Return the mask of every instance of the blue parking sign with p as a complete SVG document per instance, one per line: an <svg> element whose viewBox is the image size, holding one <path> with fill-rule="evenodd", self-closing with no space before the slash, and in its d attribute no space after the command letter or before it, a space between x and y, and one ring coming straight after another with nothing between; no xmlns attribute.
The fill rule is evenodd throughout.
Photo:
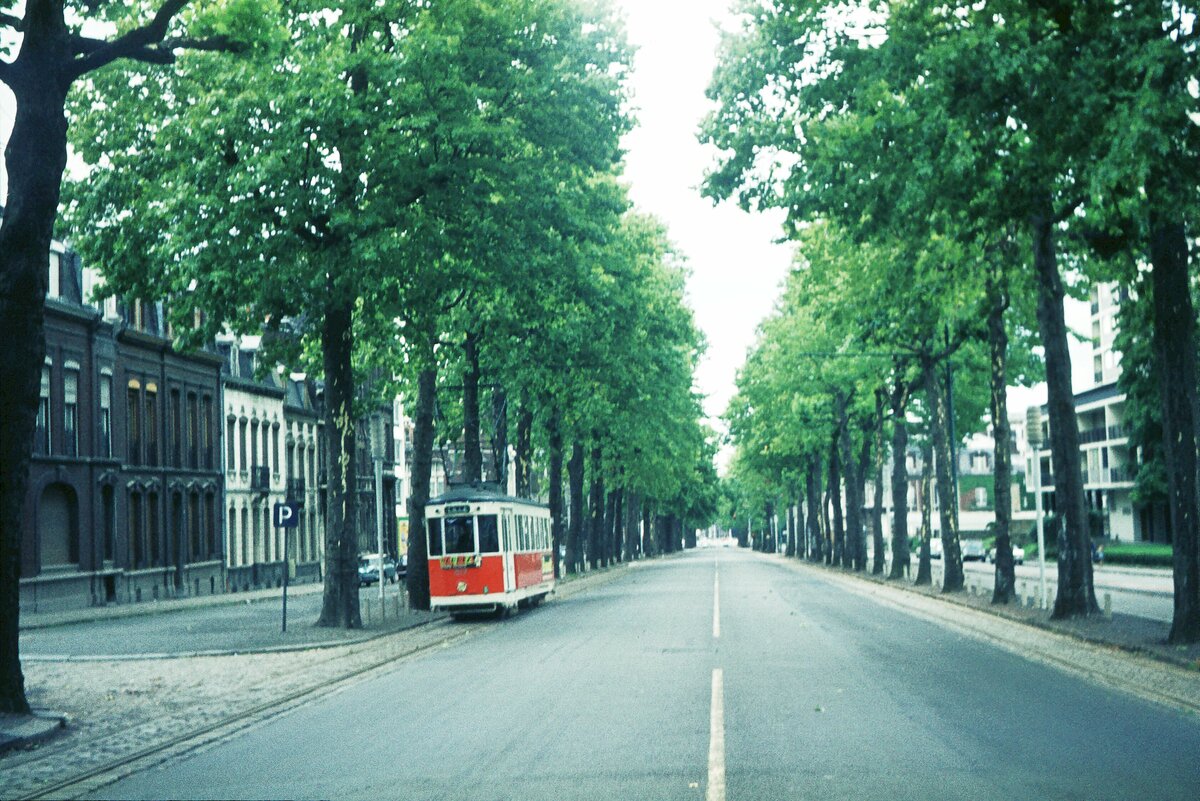
<svg viewBox="0 0 1200 801"><path fill-rule="evenodd" d="M273 525L278 528L294 528L298 526L300 514L299 513L300 504L297 502L285 502L283 503L275 503L273 509Z"/></svg>

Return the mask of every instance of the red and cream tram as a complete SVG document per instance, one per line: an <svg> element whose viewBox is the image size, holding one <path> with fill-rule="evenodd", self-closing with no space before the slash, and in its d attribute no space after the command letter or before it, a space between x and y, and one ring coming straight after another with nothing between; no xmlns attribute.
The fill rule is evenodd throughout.
<svg viewBox="0 0 1200 801"><path fill-rule="evenodd" d="M546 506L524 499L507 496L491 490L474 487L454 489L429 501L426 506L426 519L431 609L458 613L493 611L503 613L514 608L536 604L554 589L550 513Z"/></svg>

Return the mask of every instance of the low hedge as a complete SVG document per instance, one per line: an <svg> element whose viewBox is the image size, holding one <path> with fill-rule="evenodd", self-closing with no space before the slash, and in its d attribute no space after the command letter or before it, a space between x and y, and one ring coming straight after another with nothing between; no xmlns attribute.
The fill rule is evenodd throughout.
<svg viewBox="0 0 1200 801"><path fill-rule="evenodd" d="M1104 544L1104 563L1139 566L1166 567L1171 567L1173 563L1173 547L1167 544L1136 542L1131 543L1121 542L1111 542Z"/></svg>

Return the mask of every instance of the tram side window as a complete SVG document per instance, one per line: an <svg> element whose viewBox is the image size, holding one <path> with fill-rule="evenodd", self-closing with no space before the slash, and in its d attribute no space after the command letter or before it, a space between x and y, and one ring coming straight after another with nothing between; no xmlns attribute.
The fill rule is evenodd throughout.
<svg viewBox="0 0 1200 801"><path fill-rule="evenodd" d="M445 518L443 524L444 529L445 553L452 554L475 553L475 543L473 521L473 517L469 516Z"/></svg>
<svg viewBox="0 0 1200 801"><path fill-rule="evenodd" d="M500 550L499 534L496 515L478 515L477 523L480 553L494 553Z"/></svg>
<svg viewBox="0 0 1200 801"><path fill-rule="evenodd" d="M442 531L441 520L437 518L427 519L429 544L428 552L429 556L438 556L442 555Z"/></svg>
<svg viewBox="0 0 1200 801"><path fill-rule="evenodd" d="M504 513L502 520L502 533L503 549L506 551L512 551L511 532L511 515L508 513Z"/></svg>

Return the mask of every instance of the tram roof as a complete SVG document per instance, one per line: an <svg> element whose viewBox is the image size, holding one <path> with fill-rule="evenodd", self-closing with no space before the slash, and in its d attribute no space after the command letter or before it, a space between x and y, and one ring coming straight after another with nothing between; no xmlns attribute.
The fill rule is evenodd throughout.
<svg viewBox="0 0 1200 801"><path fill-rule="evenodd" d="M426 505L432 505L450 503L479 502L501 502L537 506L546 509L546 505L535 500L507 495L494 486L478 485L453 487L440 495L430 499Z"/></svg>

